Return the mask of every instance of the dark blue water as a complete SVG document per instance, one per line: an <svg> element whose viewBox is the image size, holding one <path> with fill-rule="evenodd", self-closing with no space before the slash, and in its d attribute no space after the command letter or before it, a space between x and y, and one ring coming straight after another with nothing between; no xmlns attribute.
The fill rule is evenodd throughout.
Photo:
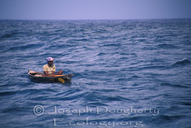
<svg viewBox="0 0 191 128"><path fill-rule="evenodd" d="M83 128L131 128L135 127L144 128L187 128L191 127L191 19L181 19L167 20L126 20L80 21L0 21L0 65L1 69L0 78L0 127L7 128L18 128L22 127L33 128L50 128L54 127ZM46 64L46 58L50 56L55 58L56 71L63 70L65 74L74 74L71 84L51 83L35 83L30 81L27 73L29 69L36 71L42 72L43 65Z"/></svg>

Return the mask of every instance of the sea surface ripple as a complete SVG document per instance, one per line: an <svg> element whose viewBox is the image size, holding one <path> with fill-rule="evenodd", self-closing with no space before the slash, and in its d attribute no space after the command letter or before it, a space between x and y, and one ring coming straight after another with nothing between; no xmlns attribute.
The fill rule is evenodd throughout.
<svg viewBox="0 0 191 128"><path fill-rule="evenodd" d="M0 65L1 69L0 80L0 127L7 128L18 128L22 127L33 128L46 128L59 127L82 128L109 128L113 127L120 128L132 127L147 128L191 128L191 24L191 19L164 19L162 20L124 20L66 21L42 21L0 20ZM74 74L71 84L51 83L38 83L30 81L28 74L28 69L41 72L43 71L42 67L46 64L46 58L50 56L55 58L56 71L63 70L65 74Z"/></svg>

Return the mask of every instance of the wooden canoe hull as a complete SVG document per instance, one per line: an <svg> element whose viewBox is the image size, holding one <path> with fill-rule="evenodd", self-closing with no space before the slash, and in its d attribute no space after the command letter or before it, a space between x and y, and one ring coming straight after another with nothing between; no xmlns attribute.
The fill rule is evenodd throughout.
<svg viewBox="0 0 191 128"><path fill-rule="evenodd" d="M43 77L42 74L43 74L42 72L38 72L30 70L28 70L28 74L31 81L34 82L50 83L71 83L71 78L73 75L74 74L70 74L61 76L61 75L54 77Z"/></svg>

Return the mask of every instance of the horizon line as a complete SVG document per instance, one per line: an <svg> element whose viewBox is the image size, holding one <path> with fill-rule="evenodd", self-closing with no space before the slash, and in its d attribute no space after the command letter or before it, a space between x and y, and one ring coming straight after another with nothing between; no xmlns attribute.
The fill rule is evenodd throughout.
<svg viewBox="0 0 191 128"><path fill-rule="evenodd" d="M83 21L94 21L98 20L96 21L101 20L158 20L173 19L191 19L191 18L134 18L130 19L0 19L1 20L20 20L20 21L24 20L33 21L31 20L36 21L34 20L39 21L80 21L78 20Z"/></svg>

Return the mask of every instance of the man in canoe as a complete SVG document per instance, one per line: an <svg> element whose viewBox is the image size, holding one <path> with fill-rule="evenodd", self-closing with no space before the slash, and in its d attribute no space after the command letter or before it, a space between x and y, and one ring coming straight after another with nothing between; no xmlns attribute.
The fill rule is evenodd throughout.
<svg viewBox="0 0 191 128"><path fill-rule="evenodd" d="M62 75L63 73L63 71L61 70L55 74L56 67L54 66L56 65L53 65L54 58L50 57L48 57L47 59L47 63L49 64L44 65L43 68L44 73L43 76L57 75Z"/></svg>

